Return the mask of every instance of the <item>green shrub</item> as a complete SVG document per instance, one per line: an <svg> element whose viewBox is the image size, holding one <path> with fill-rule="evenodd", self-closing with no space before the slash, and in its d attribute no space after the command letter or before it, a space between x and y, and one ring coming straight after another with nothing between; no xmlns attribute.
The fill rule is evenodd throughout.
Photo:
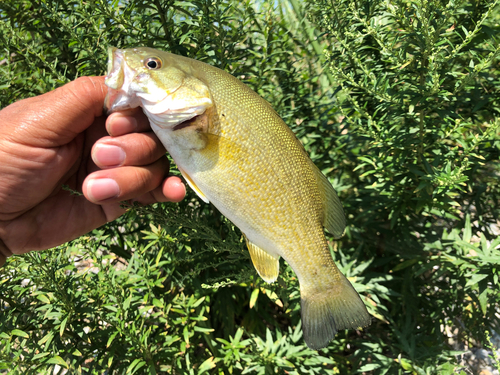
<svg viewBox="0 0 500 375"><path fill-rule="evenodd" d="M349 221L345 237L331 246L334 258L362 296L374 318L373 325L362 331L341 331L326 349L316 352L306 348L301 337L298 283L292 270L285 265L276 284L266 285L253 269L240 232L210 205L202 204L191 191L183 203L131 208L122 218L72 242L44 252L10 258L0 272L0 369L10 373L56 373L59 366L71 373L272 374L382 373L451 374L461 371L454 342L475 348L490 342L485 335L492 329L499 331L500 271L498 228L500 194L499 183L499 14L498 1L422 0L365 0L311 1L305 6L295 1L277 3L222 1L37 1L11 0L0 3L0 106L48 91L82 75L104 75L107 47L149 46L192 57L222 68L239 77L270 102L301 139L316 164L324 171L339 192Z"/></svg>

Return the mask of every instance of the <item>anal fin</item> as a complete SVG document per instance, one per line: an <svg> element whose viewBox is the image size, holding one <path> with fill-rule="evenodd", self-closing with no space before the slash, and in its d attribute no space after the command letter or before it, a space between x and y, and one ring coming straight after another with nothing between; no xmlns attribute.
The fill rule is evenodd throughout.
<svg viewBox="0 0 500 375"><path fill-rule="evenodd" d="M279 272L279 258L271 255L254 244L245 236L247 246L254 266L261 278L268 283L272 283L277 279Z"/></svg>
<svg viewBox="0 0 500 375"><path fill-rule="evenodd" d="M178 168L182 175L185 179L192 190L194 190L199 197L206 203L209 203L209 200L192 180L190 176L184 171L180 168L178 166Z"/></svg>

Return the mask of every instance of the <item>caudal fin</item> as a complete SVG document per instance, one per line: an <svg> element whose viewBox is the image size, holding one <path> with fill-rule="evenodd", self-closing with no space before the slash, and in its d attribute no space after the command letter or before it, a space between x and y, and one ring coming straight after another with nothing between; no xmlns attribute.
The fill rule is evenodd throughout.
<svg viewBox="0 0 500 375"><path fill-rule="evenodd" d="M367 326L371 323L371 319L362 300L349 281L339 271L340 280L333 285L332 288L325 290L319 290L315 286L301 288L301 313L304 339L308 347L312 349L317 350L327 346L339 330L348 329L354 329Z"/></svg>

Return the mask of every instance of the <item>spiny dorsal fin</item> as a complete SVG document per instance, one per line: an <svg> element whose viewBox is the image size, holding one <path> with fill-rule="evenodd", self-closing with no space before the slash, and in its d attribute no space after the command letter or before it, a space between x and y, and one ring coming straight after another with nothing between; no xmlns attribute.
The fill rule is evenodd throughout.
<svg viewBox="0 0 500 375"><path fill-rule="evenodd" d="M182 175L184 177L188 184L205 203L209 203L209 201L207 197L206 197L192 180L189 175L180 168L178 166L178 168Z"/></svg>
<svg viewBox="0 0 500 375"><path fill-rule="evenodd" d="M324 219L323 224L327 231L336 238L340 238L343 234L346 224L342 205L334 189L328 180L315 165L314 167L315 175L322 200L324 209Z"/></svg>
<svg viewBox="0 0 500 375"><path fill-rule="evenodd" d="M247 246L254 266L261 278L268 283L272 283L277 279L279 272L279 257L275 257L270 255L265 251L258 247L254 244L245 236Z"/></svg>

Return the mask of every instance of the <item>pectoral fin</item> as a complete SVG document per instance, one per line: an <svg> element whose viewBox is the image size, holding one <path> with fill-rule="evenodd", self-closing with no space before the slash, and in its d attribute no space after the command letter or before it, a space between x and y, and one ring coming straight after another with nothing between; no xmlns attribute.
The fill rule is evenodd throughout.
<svg viewBox="0 0 500 375"><path fill-rule="evenodd" d="M189 175L180 168L178 166L178 168L182 175L184 177L188 184L205 203L209 203L209 201L207 197L206 197L192 180Z"/></svg>
<svg viewBox="0 0 500 375"><path fill-rule="evenodd" d="M245 235L246 242L253 264L261 278L268 283L272 283L277 279L279 272L279 257L275 257L269 254L265 251L258 247L250 241L249 241Z"/></svg>
<svg viewBox="0 0 500 375"><path fill-rule="evenodd" d="M317 167L314 167L317 182L324 208L324 217L323 224L330 234L331 234L336 238L340 238L343 234L346 224L342 205L334 189L328 180Z"/></svg>

